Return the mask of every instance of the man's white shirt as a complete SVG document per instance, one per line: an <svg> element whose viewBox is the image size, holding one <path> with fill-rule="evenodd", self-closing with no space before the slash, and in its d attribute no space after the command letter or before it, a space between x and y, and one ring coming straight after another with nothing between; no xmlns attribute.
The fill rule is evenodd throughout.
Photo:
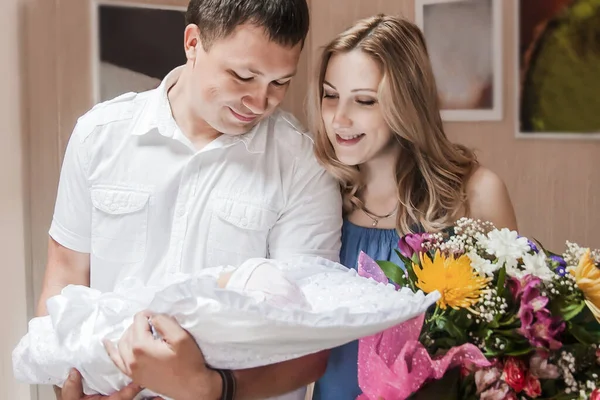
<svg viewBox="0 0 600 400"><path fill-rule="evenodd" d="M285 259L297 256L316 255L336 261L339 256L341 223L341 198L338 184L317 162L313 154L313 140L290 114L278 110L246 134L239 136L222 135L199 151L181 131L172 116L167 91L177 81L181 68L171 72L157 89L138 94L130 93L98 105L79 119L69 142L63 163L54 215L49 234L60 244L75 251L91 254L91 287L111 292L116 282L132 275L150 283L159 280L168 273L191 273L201 268L223 265L237 266L247 259L258 257Z"/></svg>

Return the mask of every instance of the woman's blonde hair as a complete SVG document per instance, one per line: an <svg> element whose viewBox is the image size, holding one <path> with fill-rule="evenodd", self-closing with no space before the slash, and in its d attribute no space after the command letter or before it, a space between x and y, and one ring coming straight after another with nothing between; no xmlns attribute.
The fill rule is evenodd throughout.
<svg viewBox="0 0 600 400"><path fill-rule="evenodd" d="M313 83L308 105L309 119L316 141L315 150L318 160L340 181L344 200L344 213L365 207L358 196L364 187L358 167L345 165L339 161L327 136L321 114L321 104L323 96L323 84L329 60L333 55L359 49L369 56L381 66L383 74L378 90L378 97L385 121L396 135L401 151L396 167L399 204L396 227L401 234L414 231L415 224L419 224L427 231L438 231L452 225L458 213L468 212L465 184L477 165L475 154L464 146L451 143L444 132L439 110L438 94L423 35L419 28L404 19L391 16L379 15L358 21L354 26L339 35L324 48L316 78Z"/></svg>

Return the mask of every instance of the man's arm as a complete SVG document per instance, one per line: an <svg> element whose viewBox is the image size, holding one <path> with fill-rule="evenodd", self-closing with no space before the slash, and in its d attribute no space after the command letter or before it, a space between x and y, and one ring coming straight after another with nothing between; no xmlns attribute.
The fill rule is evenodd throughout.
<svg viewBox="0 0 600 400"><path fill-rule="evenodd" d="M164 315L153 315L146 313L140 313L135 316L133 325L120 340L117 348L109 342L104 343L109 355L117 367L132 379L135 383L175 400L220 400L222 395L222 381L219 373L207 367L201 351L191 335L180 326L174 318ZM237 387L235 400L256 400L268 398L287 393L317 380L324 373L329 352L325 351L296 359L262 367L234 371ZM155 340L148 322L149 317L162 340Z"/></svg>
<svg viewBox="0 0 600 400"><path fill-rule="evenodd" d="M43 283L41 294L38 304L36 315L41 316L47 315L46 302L49 298L60 293L63 288L70 284L89 286L90 276L90 259L89 254L77 252L69 249L61 245L50 236L48 246L48 258Z"/></svg>
<svg viewBox="0 0 600 400"><path fill-rule="evenodd" d="M90 267L91 217L92 208L87 170L87 155L84 144L87 134L94 129L93 114L87 114L80 118L69 140L65 153L61 170L52 222L49 231L48 256L41 296L38 303L37 316L47 315L46 302L49 297L59 294L64 287L70 284L76 284L89 286Z"/></svg>
<svg viewBox="0 0 600 400"><path fill-rule="evenodd" d="M52 223L49 232L48 257L41 295L38 304L36 314L41 317L47 314L46 302L51 297L58 294L69 284L90 286L91 218L92 207L86 164L87 157L83 143L89 132L95 128L93 112L80 118L69 141L63 161ZM62 389L54 387L56 398L60 400L79 400L84 398L81 382L81 375L74 370ZM141 389L134 387L128 387L106 398L106 400L132 400ZM86 399L91 400L103 398L102 396L86 397Z"/></svg>
<svg viewBox="0 0 600 400"><path fill-rule="evenodd" d="M342 200L339 183L319 165L311 152L304 157L296 160L293 181L289 188L288 202L269 235L269 258L286 261L298 257L313 256L338 261L341 244L342 212Z"/></svg>
<svg viewBox="0 0 600 400"><path fill-rule="evenodd" d="M89 286L89 277L90 259L89 254L76 252L61 245L50 236L48 246L48 258L41 293L36 312L36 316L44 316L48 314L46 303L49 298L60 293L63 288L70 284L75 284ZM57 400L79 399L83 397L83 392L81 389L81 396L77 391L77 395L69 393L68 386L65 391L66 396L62 396L62 389L55 386L54 391ZM70 380L75 379L70 377Z"/></svg>
<svg viewBox="0 0 600 400"><path fill-rule="evenodd" d="M329 351L325 351L292 360L276 364L250 369L234 371L234 375L238 386L236 400L248 400L268 398L287 393L316 381L323 375L327 366Z"/></svg>

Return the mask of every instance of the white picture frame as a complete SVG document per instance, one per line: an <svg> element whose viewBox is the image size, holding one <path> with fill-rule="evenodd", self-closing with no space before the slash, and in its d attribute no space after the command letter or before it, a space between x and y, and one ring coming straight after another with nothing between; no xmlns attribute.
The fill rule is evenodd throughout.
<svg viewBox="0 0 600 400"><path fill-rule="evenodd" d="M92 85L92 92L94 104L108 100L127 92L139 92L155 88L165 76L147 76L138 71L130 71L126 67L110 65L101 60L101 40L102 36L101 23L102 8L106 7L114 9L121 9L125 12L134 12L138 10L150 10L182 13L182 20L180 32L181 40L172 44L180 49L181 59L181 65L184 61L183 37L185 25L183 17L187 7L164 4L160 4L155 2L149 3L141 1L99 0L90 0L92 39L91 47ZM103 88L103 80L108 73L115 82L112 88L107 90L105 84ZM172 63L174 68L179 63ZM123 85L121 90L119 85Z"/></svg>
<svg viewBox="0 0 600 400"><path fill-rule="evenodd" d="M443 121L499 121L503 119L503 93L502 2L507 0L415 0L415 22L423 32L425 36L440 95L440 112ZM446 49L457 48L469 58L455 60L455 70L463 74L464 85L453 93L444 89L456 84L455 74L444 70L443 62L454 57L445 57L441 60L442 56L436 52L440 46L447 46ZM479 7L470 11L484 14L485 22L480 25L465 23L455 20L458 15L468 16L469 12L463 12L470 7ZM479 52L486 56L479 56L472 52L468 54L473 44L462 40L461 35L479 39L479 48L489 44L489 48ZM466 27L459 33L455 30L456 41L448 33L452 30L443 31L444 27ZM485 32L485 35L475 35L467 31L475 27ZM477 64L470 61L472 57L479 57ZM478 65L477 70L470 71L471 65ZM452 106L448 106L451 102L450 98L456 98ZM429 25L437 27L437 31L433 28L427 29ZM462 93L471 93L471 97L467 97ZM465 98L458 100L457 95ZM467 86L472 90L464 90ZM436 14L435 7L439 7ZM486 57L482 62L481 57Z"/></svg>

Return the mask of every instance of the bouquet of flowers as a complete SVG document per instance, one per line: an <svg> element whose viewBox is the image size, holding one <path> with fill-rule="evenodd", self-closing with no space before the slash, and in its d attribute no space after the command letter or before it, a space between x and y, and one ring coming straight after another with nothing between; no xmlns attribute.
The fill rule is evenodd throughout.
<svg viewBox="0 0 600 400"><path fill-rule="evenodd" d="M406 398L420 389L429 381L440 379L452 368L461 372L457 395L461 399L600 399L600 253L569 242L563 255L556 254L509 229L497 229L490 223L463 218L449 232L430 234L409 234L400 239L398 254L405 268L388 261L375 262L362 253L359 262L359 274L384 282L389 279L399 287L408 287L428 293L438 291L441 296L435 307L422 316L359 342L359 384L364 393L360 398L393 400Z"/></svg>

